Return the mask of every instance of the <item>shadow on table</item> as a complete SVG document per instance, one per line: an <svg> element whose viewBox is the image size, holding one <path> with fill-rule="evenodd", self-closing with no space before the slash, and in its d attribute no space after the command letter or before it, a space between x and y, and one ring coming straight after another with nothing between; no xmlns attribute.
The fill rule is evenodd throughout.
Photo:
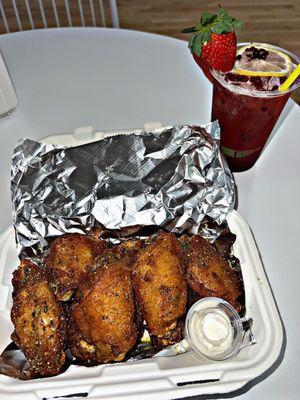
<svg viewBox="0 0 300 400"><path fill-rule="evenodd" d="M287 339L285 327L282 318L271 286L266 272L263 263L262 263L271 292L279 315L282 326L283 332L283 339L281 348L280 353L277 359L273 365L261 375L247 383L247 384L240 389L229 393L219 393L208 395L203 395L186 397L185 399L192 400L199 400L218 399L222 398L223 399L229 399L234 398L248 392L251 388L264 380L274 372L280 365L284 357L285 352L287 343ZM256 242L252 231L251 231L257 248L259 249ZM259 254L261 259L262 259L260 252Z"/></svg>

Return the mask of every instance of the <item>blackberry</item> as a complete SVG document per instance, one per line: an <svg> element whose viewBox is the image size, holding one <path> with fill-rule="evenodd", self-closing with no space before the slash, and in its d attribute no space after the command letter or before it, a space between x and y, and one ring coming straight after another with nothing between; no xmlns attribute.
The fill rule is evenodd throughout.
<svg viewBox="0 0 300 400"><path fill-rule="evenodd" d="M260 91L263 90L263 83L260 77L258 77L252 76L254 77L250 77L250 82L254 85L255 89Z"/></svg>
<svg viewBox="0 0 300 400"><path fill-rule="evenodd" d="M247 82L249 78L247 77L249 76L235 74L229 73L227 73L226 76L226 81L237 82Z"/></svg>
<svg viewBox="0 0 300 400"><path fill-rule="evenodd" d="M262 48L259 49L253 46L250 46L252 47L246 49L245 52L246 56L249 60L260 59L265 60L267 57L269 53L268 51Z"/></svg>

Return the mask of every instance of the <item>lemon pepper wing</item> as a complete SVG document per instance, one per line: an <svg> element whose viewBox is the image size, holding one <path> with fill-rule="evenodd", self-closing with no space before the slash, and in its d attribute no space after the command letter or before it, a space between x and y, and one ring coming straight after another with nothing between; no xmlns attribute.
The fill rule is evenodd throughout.
<svg viewBox="0 0 300 400"><path fill-rule="evenodd" d="M65 361L65 322L62 308L56 299L46 275L42 269L28 260L23 260L18 268L13 275L13 304L11 312L11 317L15 330L12 335L12 338L21 349L29 363L29 371L33 377L38 376L43 377L55 375L61 371Z"/></svg>
<svg viewBox="0 0 300 400"><path fill-rule="evenodd" d="M214 248L211 244L199 235L195 235L188 241L186 256L187 280L189 287L201 297L207 297L211 296L223 298L235 307L239 312L241 309L241 305L238 298L242 293L242 285L238 276L237 272L232 269L228 263Z"/></svg>
<svg viewBox="0 0 300 400"><path fill-rule="evenodd" d="M89 291L85 286L82 292L83 298L74 303L70 311L69 326L69 342L71 351L74 357L80 360L94 364L111 362L116 361L122 361L134 345L137 339L136 316L132 284L129 271L121 260L114 260L105 265L100 268L95 277L95 281Z"/></svg>
<svg viewBox="0 0 300 400"><path fill-rule="evenodd" d="M139 253L133 272L133 277L137 301L140 307L144 319L145 319L150 336L160 345L168 345L181 339L181 328L178 321L186 311L187 295L187 288L183 264L183 254L180 242L173 234L161 232L151 238L149 243Z"/></svg>
<svg viewBox="0 0 300 400"><path fill-rule="evenodd" d="M139 251L144 247L144 241L140 239L126 239L116 246L116 249L117 257L123 260L126 266L132 271L134 267Z"/></svg>
<svg viewBox="0 0 300 400"><path fill-rule="evenodd" d="M94 268L97 257L107 250L107 243L103 240L98 239L84 235L78 234L69 234L58 237L52 244L49 255L46 260L47 267L49 268L52 277L52 281L57 298L62 301L66 301L70 299L74 291L84 279L89 270Z"/></svg>

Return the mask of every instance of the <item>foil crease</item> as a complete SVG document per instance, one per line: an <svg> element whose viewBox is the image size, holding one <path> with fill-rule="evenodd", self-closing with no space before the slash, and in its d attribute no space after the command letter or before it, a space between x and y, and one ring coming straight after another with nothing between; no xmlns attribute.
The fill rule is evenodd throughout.
<svg viewBox="0 0 300 400"><path fill-rule="evenodd" d="M93 227L98 226L110 231L126 232L130 228L138 227L158 226L178 234L199 232L207 219L211 219L218 225L222 224L234 204L234 184L232 176L219 150L218 144L219 134L219 126L217 121L202 127L194 126L170 126L150 131L142 131L137 134L117 134L98 141L74 147L65 147L40 143L29 139L20 140L14 150L11 171L11 190L13 209L13 221L15 229L18 252L23 255L37 255L45 249L53 238L66 233L88 233ZM214 232L209 231L209 236L213 238Z"/></svg>

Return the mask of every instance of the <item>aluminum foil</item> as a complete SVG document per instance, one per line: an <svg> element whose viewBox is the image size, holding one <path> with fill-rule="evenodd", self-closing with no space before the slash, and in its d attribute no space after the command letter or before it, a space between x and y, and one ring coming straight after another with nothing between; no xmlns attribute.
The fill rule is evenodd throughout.
<svg viewBox="0 0 300 400"><path fill-rule="evenodd" d="M86 233L96 227L109 239L128 236L145 235L145 229L149 233L153 227L163 228L178 234L200 232L202 236L214 242L217 251L225 257L236 270L240 272L239 262L230 254L235 237L230 231L226 222L226 217L233 207L235 199L233 178L219 150L219 126L217 121L202 127L192 126L171 126L149 131L135 131L131 134L123 134L119 131L102 140L74 147L65 147L40 143L29 139L21 139L14 150L11 173L11 188L13 211L13 221L15 229L17 246L20 256L34 256L37 261L54 237L67 233ZM23 380L31 379L28 369L28 365L22 353L14 344L10 344L0 355L0 373ZM146 341L138 344L127 361L132 361L166 354ZM77 363L70 357L68 365ZM255 343L249 339L247 343Z"/></svg>
<svg viewBox="0 0 300 400"><path fill-rule="evenodd" d="M157 226L176 233L196 233L208 218L221 225L234 204L234 184L232 176L219 150L218 144L219 134L219 126L216 121L203 127L191 126L170 126L150 131L142 131L138 134L117 134L99 141L73 147L64 147L40 143L29 139L23 139L18 142L13 154L11 174L11 189L13 209L13 221L15 229L18 252L24 255L40 254L52 238L67 233L85 233L97 226L126 235L136 227ZM212 237L214 232L208 232Z"/></svg>

